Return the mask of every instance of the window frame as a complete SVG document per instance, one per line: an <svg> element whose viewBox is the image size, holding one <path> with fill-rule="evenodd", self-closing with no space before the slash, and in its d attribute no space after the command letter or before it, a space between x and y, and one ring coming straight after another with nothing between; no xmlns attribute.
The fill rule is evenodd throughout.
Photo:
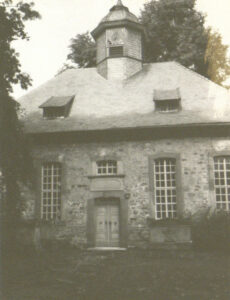
<svg viewBox="0 0 230 300"><path fill-rule="evenodd" d="M149 167L149 176L150 198L150 217L156 220L168 220L168 218L157 218L156 204L157 204L155 193L156 190L154 182L154 166L155 160L160 159L174 159L176 168L175 171L175 177L176 185L175 183L176 197L176 202L177 208L176 212L177 216L174 218L169 218L174 220L177 219L183 215L184 208L182 188L183 184L182 182L181 169L181 165L180 154L176 153L173 153L163 152L160 154L150 155L148 159Z"/></svg>
<svg viewBox="0 0 230 300"><path fill-rule="evenodd" d="M156 112L165 113L173 113L177 112L181 110L181 100L179 99L172 99L170 100L154 100L155 104L155 110ZM162 110L163 106L163 105L161 107L161 104L168 104L170 107L170 104L174 104L172 103L176 103L176 106L178 106L174 109L170 109Z"/></svg>
<svg viewBox="0 0 230 300"><path fill-rule="evenodd" d="M118 173L118 167L117 160L114 160L105 159L101 160L97 160L96 163L96 174L99 176L116 176ZM100 163L102 164L106 163L105 164L104 166L99 166ZM114 165L108 165L112 163L112 164L115 163ZM110 168L112 171L113 172L109 172ZM105 173L103 173L103 169L104 171L105 169ZM99 172L100 169L102 172ZM115 169L115 173L114 171Z"/></svg>
<svg viewBox="0 0 230 300"><path fill-rule="evenodd" d="M209 183L210 199L210 203L215 209L220 210L222 210L217 208L217 203L216 194L215 187L216 189L215 180L215 176L214 171L215 173L214 163L214 159L220 157L230 157L230 151L214 151L209 153ZM229 204L229 209L224 211L229 212L230 212L230 201Z"/></svg>
<svg viewBox="0 0 230 300"><path fill-rule="evenodd" d="M91 161L89 169L89 173L88 178L97 177L95 178L112 177L124 177L123 167L123 163L120 157L118 157L115 155L106 155L102 156L93 156L91 157ZM97 173L97 162L100 161L108 161L116 161L117 163L117 173L115 174L101 174L101 175Z"/></svg>
<svg viewBox="0 0 230 300"><path fill-rule="evenodd" d="M48 221L52 220L57 221L61 219L62 189L62 166L60 162L46 161L48 162L43 162L41 168L41 192L40 213L41 219L44 220ZM59 215L57 210L54 213L54 208L59 210ZM46 207L46 211L44 213L44 207ZM57 180L59 178L56 183L55 181L55 176ZM47 208L51 207L49 212ZM47 171L47 174L45 174L45 171ZM45 205L45 199L47 203ZM55 199L57 203L55 205ZM53 186L57 186L56 188ZM50 204L49 206L49 202L50 200ZM46 186L46 188L43 187ZM60 186L60 188L57 187ZM46 195L46 197L43 196ZM50 184L50 189L49 187Z"/></svg>
<svg viewBox="0 0 230 300"><path fill-rule="evenodd" d="M52 104L47 106L46 102L48 101L50 100L48 100L40 106L38 107L42 109L42 114L44 119L50 120L59 119L63 119L68 117L70 113L74 100L75 96L71 96L69 100L66 104L60 105L54 105Z"/></svg>
<svg viewBox="0 0 230 300"><path fill-rule="evenodd" d="M64 223L65 217L64 203L63 200L64 198L66 193L67 181L65 159L65 155L61 156L59 154L55 153L48 153L50 154L46 154L43 158L38 156L34 158L34 168L36 176L35 203L35 214L35 218L39 220L43 220L41 214L41 198L42 188L41 190L42 182L42 178L41 174L42 170L42 165L45 163L49 162L60 163L61 165L61 175L62 173L61 180L61 204L60 219L55 221L55 223L60 224Z"/></svg>
<svg viewBox="0 0 230 300"><path fill-rule="evenodd" d="M215 186L214 167L214 157L225 156L230 156L230 151L226 150L219 150L221 151L215 150L214 151L210 151L208 154L208 171L209 179L208 177L209 185L209 203L213 210L217 208L216 203Z"/></svg>
<svg viewBox="0 0 230 300"><path fill-rule="evenodd" d="M123 57L124 55L124 45L112 45L108 47L108 56L112 58L115 57ZM122 51L118 53L113 54L111 53L111 49L118 49L119 47Z"/></svg>
<svg viewBox="0 0 230 300"><path fill-rule="evenodd" d="M173 219L177 218L177 210L176 179L176 159L172 158L159 158L154 160L153 164L154 182L154 191L156 219ZM163 211L163 207L165 208Z"/></svg>

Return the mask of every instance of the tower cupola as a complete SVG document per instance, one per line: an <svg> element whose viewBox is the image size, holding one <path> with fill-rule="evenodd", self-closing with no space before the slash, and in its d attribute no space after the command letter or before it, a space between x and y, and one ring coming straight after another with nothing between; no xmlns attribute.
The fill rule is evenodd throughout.
<svg viewBox="0 0 230 300"><path fill-rule="evenodd" d="M97 52L97 72L107 79L124 80L136 73L142 69L142 41L143 27L139 22L137 17L129 11L127 7L122 4L121 0L118 0L117 4L112 7L109 12L101 21L97 27L91 33L96 42Z"/></svg>

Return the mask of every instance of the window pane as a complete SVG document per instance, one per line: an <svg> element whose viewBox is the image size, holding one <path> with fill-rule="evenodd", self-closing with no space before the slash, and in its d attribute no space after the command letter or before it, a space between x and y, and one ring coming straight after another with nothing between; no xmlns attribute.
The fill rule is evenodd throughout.
<svg viewBox="0 0 230 300"><path fill-rule="evenodd" d="M167 100L155 101L156 110L159 111L163 112L178 111L179 109L180 104L179 99L174 99L176 100Z"/></svg>
<svg viewBox="0 0 230 300"><path fill-rule="evenodd" d="M61 186L61 165L58 163L45 163L42 167L42 192L41 197L42 195L41 204L41 217L46 220L53 219L57 219L61 216L59 214L61 207L61 192L60 194ZM49 184L45 183L48 182Z"/></svg>
<svg viewBox="0 0 230 300"><path fill-rule="evenodd" d="M165 159L158 159L154 161L154 184L156 215L156 219L167 218L172 218L176 216L176 204L172 205L172 203L176 203L176 180L175 182L176 174L176 160L167 158Z"/></svg>
<svg viewBox="0 0 230 300"><path fill-rule="evenodd" d="M97 164L97 174L100 175L113 175L117 174L117 161L109 160L104 160L102 161L98 161Z"/></svg>
<svg viewBox="0 0 230 300"><path fill-rule="evenodd" d="M230 172L229 168L230 156L225 156L227 157L221 156L223 157L215 157L214 160L214 181L215 189L216 201L216 205L217 209L229 210L230 206Z"/></svg>

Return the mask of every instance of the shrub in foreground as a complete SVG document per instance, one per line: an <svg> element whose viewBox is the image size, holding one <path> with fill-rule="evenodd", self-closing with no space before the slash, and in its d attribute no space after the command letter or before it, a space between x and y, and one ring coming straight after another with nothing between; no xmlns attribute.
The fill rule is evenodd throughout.
<svg viewBox="0 0 230 300"><path fill-rule="evenodd" d="M197 222L194 226L193 224L192 233L194 246L198 249L208 250L221 251L230 251L230 213L223 211L216 211L210 216L206 216Z"/></svg>

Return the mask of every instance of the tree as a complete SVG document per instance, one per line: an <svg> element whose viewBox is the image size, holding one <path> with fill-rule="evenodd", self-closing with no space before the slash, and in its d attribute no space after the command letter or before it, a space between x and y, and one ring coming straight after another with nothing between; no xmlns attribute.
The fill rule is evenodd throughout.
<svg viewBox="0 0 230 300"><path fill-rule="evenodd" d="M145 26L144 56L144 60L148 62L177 61L183 65L203 75L217 83L222 84L230 73L230 64L227 52L228 47L222 43L221 35L209 28L205 29L205 16L200 12L196 10L195 6L196 0L153 0L145 4L140 16L140 22ZM79 68L92 67L96 66L96 57L95 44L88 32L80 35L71 40L70 51L68 59L77 64Z"/></svg>
<svg viewBox="0 0 230 300"><path fill-rule="evenodd" d="M24 90L31 84L31 79L28 74L22 72L19 60L19 55L12 46L12 42L18 39L26 40L30 39L25 31L25 22L29 20L40 18L39 13L33 9L33 3L24 3L23 1L16 3L11 0L5 0L0 3L0 92L0 169L2 176L3 183L5 187L5 196L1 203L1 217L3 214L10 225L19 219L20 195L19 182L28 178L31 166L28 162L28 155L26 139L22 131L22 126L19 121L18 117L19 105L13 98L11 94L13 90L13 85L19 83Z"/></svg>
<svg viewBox="0 0 230 300"><path fill-rule="evenodd" d="M77 64L79 68L85 68L94 67L96 64L96 45L95 43L88 32L87 32L83 34L78 34L75 38L71 39L71 43L69 47L71 52L70 53L67 58L71 61Z"/></svg>
<svg viewBox="0 0 230 300"><path fill-rule="evenodd" d="M227 56L227 51L228 47L222 44L221 36L217 33L211 30L210 28L206 29L204 25L205 20L205 16L200 12L195 9L195 4L196 0L163 0L157 1L153 0L143 6L145 7L141 12L140 20L144 24L146 33L145 48L145 59L149 62L171 61L174 60L191 69L209 78L220 85L229 74L230 66Z"/></svg>
<svg viewBox="0 0 230 300"><path fill-rule="evenodd" d="M227 78L230 74L230 60L228 56L228 46L223 44L221 35L217 32L214 31L210 28L208 28L206 32L207 32L208 40L204 58L207 67L206 70L207 73L206 76L218 84L221 84L227 80ZM224 87L228 88L226 85Z"/></svg>

